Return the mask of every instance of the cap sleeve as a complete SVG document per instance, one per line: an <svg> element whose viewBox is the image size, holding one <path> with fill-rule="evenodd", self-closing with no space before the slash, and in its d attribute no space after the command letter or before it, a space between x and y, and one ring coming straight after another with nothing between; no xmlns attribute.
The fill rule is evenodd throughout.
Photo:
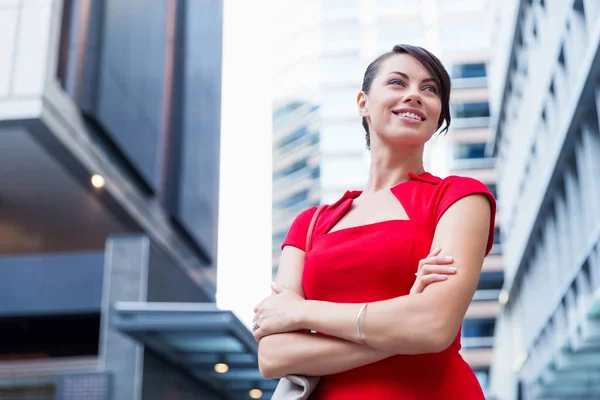
<svg viewBox="0 0 600 400"><path fill-rule="evenodd" d="M282 250L286 246L292 246L297 248L305 252L306 237L309 225L312 218L318 207L311 207L298 215L293 222L284 241L281 246Z"/></svg>
<svg viewBox="0 0 600 400"><path fill-rule="evenodd" d="M489 200L491 209L490 224L487 247L486 250L486 256L488 255L494 243L494 239L496 208L496 200L486 185L476 179L465 177L452 176L445 179L439 184L437 192L436 201L434 208L434 227L438 222L445 212L457 201L467 196L475 194L480 194L485 196Z"/></svg>

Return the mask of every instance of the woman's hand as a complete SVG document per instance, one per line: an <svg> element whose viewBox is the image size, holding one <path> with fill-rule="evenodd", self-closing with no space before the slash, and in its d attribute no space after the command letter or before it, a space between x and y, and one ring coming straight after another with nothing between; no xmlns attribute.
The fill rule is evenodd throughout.
<svg viewBox="0 0 600 400"><path fill-rule="evenodd" d="M306 300L293 291L279 286L273 282L272 287L274 293L253 308L255 313L253 328L253 335L258 342L262 337L278 333L297 331L299 327L302 305Z"/></svg>
<svg viewBox="0 0 600 400"><path fill-rule="evenodd" d="M452 257L443 256L439 256L441 249L436 248L425 258L419 262L418 269L416 274L417 278L410 291L410 294L414 294L421 293L429 284L446 280L450 274L456 274L456 269L452 267L448 267L447 265L452 263L453 261Z"/></svg>

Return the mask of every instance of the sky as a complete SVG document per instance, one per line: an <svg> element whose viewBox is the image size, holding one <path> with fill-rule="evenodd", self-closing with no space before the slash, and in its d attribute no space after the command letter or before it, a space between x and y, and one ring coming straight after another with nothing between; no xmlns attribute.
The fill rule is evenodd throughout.
<svg viewBox="0 0 600 400"><path fill-rule="evenodd" d="M270 294L272 258L271 250L272 208L272 135L271 122L272 114L271 89L272 85L271 40L272 31L269 14L271 0L246 1L242 0L224 0L223 70L219 219L218 240L217 303L219 308L232 310L248 327L252 323L254 305Z"/></svg>

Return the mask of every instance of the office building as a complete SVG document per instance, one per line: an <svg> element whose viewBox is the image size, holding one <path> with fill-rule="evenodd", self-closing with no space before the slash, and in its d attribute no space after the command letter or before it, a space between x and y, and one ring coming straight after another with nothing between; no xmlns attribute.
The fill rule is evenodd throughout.
<svg viewBox="0 0 600 400"><path fill-rule="evenodd" d="M274 145L273 152L273 278L277 272L281 244L284 240L291 225L296 216L306 209L320 203L320 194L319 187L320 169L318 124L318 109L313 106L299 102L279 104L274 111L273 124Z"/></svg>
<svg viewBox="0 0 600 400"><path fill-rule="evenodd" d="M440 176L455 175L472 177L485 183L497 198L495 160L486 154L485 149L491 135L489 114L487 69L488 53L483 53L478 57L471 58L468 63L452 63L448 68L452 78L453 92L451 98L452 121L450 130L446 136L434 138L429 160L432 169ZM503 266L500 227L502 211L498 208L496 218L496 229L493 248L485 259L478 286L462 326L462 355L474 370L485 392L487 390L489 371L493 358L495 323L500 310L499 299L503 283Z"/></svg>
<svg viewBox="0 0 600 400"><path fill-rule="evenodd" d="M600 117L600 3L593 0L559 1L539 0L497 1L494 20L493 46L494 51L490 66L492 123L493 129L487 153L497 159L497 181L502 219L505 274L503 301L504 306L496 326L496 353L490 377L490 395L499 400L534 399L600 399L600 228L599 209L600 183L600 135L598 126Z"/></svg>
<svg viewBox="0 0 600 400"><path fill-rule="evenodd" d="M199 399L269 398L273 383L261 380L256 363L257 346L251 334L231 312L215 308L216 248L219 184L219 150L221 97L222 1L12 0L0 2L0 263L0 397L15 399Z"/></svg>

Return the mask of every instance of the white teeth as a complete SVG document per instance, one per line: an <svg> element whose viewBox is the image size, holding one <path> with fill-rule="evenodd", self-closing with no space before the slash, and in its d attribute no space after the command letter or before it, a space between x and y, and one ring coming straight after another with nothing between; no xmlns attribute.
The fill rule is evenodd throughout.
<svg viewBox="0 0 600 400"><path fill-rule="evenodd" d="M420 121L424 120L420 117L420 116L410 112L406 112L398 114L400 116L406 117Z"/></svg>

